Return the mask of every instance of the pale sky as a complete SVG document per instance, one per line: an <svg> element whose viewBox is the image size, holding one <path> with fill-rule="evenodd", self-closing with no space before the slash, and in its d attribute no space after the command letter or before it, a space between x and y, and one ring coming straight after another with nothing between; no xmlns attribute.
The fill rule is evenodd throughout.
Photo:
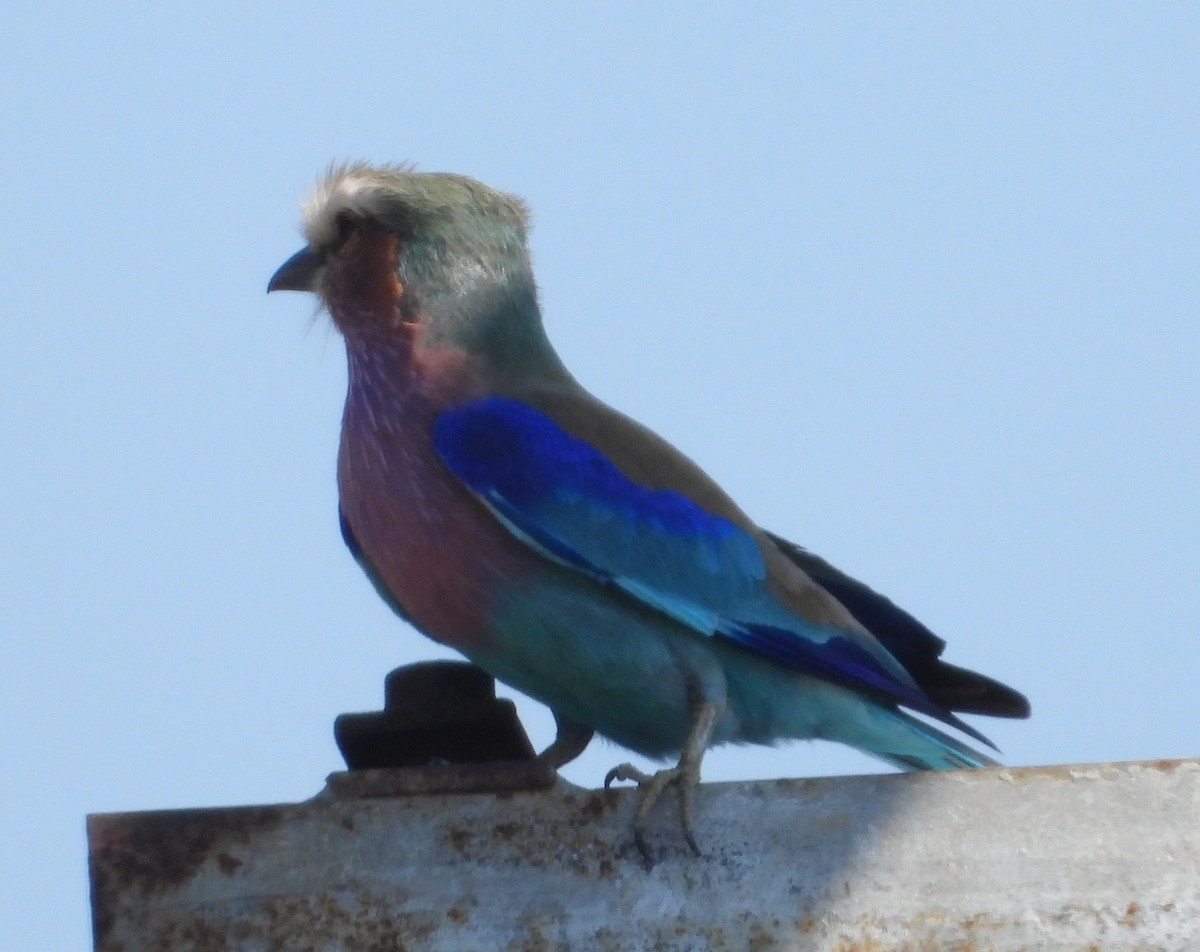
<svg viewBox="0 0 1200 952"><path fill-rule="evenodd" d="M345 378L341 342L301 295L265 296L266 279L300 244L298 203L331 160L414 161L421 169L463 172L525 197L534 209L533 249L547 325L568 365L598 395L664 434L709 470L760 524L810 547L897 600L950 642L946 657L1022 688L1034 704L1029 722L974 720L1016 765L1199 755L1200 483L1200 8L1193 4L496 4L23 4L9 11L1 38L5 319L0 322L0 520L8 554L0 578L0 753L9 773L0 796L0 949L88 948L85 813L305 800L340 763L330 728L337 713L377 709L392 666L448 654L391 617L341 546L332 468ZM874 761L824 744L710 753L705 780L876 771ZM565 775L593 787L624 752L598 742ZM520 713L539 747L553 734L544 709L523 701Z"/></svg>

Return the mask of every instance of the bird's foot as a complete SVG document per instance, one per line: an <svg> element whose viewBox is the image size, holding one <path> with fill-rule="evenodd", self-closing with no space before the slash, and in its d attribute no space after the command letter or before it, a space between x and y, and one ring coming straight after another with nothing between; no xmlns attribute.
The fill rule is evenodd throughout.
<svg viewBox="0 0 1200 952"><path fill-rule="evenodd" d="M647 869L651 869L655 863L646 838L646 826L649 815L655 804L668 787L675 786L678 795L680 815L685 840L697 856L703 855L695 839L692 828L692 795L699 782L699 763L684 757L678 766L660 770L650 775L628 763L623 763L615 767L606 774L604 785L607 790L615 781L635 781L642 795L634 816L634 835L635 843Z"/></svg>

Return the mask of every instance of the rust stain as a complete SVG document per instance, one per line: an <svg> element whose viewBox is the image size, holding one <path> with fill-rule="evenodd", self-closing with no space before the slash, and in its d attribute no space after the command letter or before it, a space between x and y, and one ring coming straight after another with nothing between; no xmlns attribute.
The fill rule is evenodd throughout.
<svg viewBox="0 0 1200 952"><path fill-rule="evenodd" d="M751 952L765 952L772 949L778 948L778 942L775 933L768 931L764 926L757 922L751 922L748 931L748 944L746 948ZM777 929L779 924L776 919L772 925Z"/></svg>
<svg viewBox="0 0 1200 952"><path fill-rule="evenodd" d="M578 806L577 811L579 816L591 822L598 821L615 809L621 797L621 790L608 790L606 791L594 791L582 798L582 803Z"/></svg>
<svg viewBox="0 0 1200 952"><path fill-rule="evenodd" d="M520 940L520 945L514 945L512 948L521 952L548 952L552 947L549 941L540 930L536 924L527 924L526 928L530 931Z"/></svg>
<svg viewBox="0 0 1200 952"><path fill-rule="evenodd" d="M244 865L243 861L239 859L227 852L221 852L216 855L216 862L221 871L227 875L232 875Z"/></svg>
<svg viewBox="0 0 1200 952"><path fill-rule="evenodd" d="M452 848L457 852L461 854L465 853L470 845L474 836L473 831L459 827L453 827L447 830L446 836Z"/></svg>
<svg viewBox="0 0 1200 952"><path fill-rule="evenodd" d="M773 781L764 781L754 786L751 791L755 797L763 799L775 795L777 791L786 791L794 793L806 793L817 790L831 782L831 778L783 778ZM840 780L848 778L836 778Z"/></svg>
<svg viewBox="0 0 1200 952"><path fill-rule="evenodd" d="M838 944L833 948L838 952L896 952L876 941L869 938L861 942L854 940L839 940Z"/></svg>
<svg viewBox="0 0 1200 952"><path fill-rule="evenodd" d="M510 841L517 837L522 832L522 828L521 824L510 821L494 824L492 829L492 833L495 838L505 841Z"/></svg>
<svg viewBox="0 0 1200 952"><path fill-rule="evenodd" d="M426 947L445 924L441 917L431 912L397 913L392 906L381 898L361 890L347 901L329 896L269 899L259 905L251 917L235 921L205 922L198 911L190 921L183 921L178 936L165 929L161 936L164 944L148 946L147 952L164 952L185 947L191 952L223 952L246 943L273 949L296 948L297 937L303 936L305 948L340 947L348 938L352 944L344 946L357 952L407 952Z"/></svg>
<svg viewBox="0 0 1200 952"><path fill-rule="evenodd" d="M1131 901L1128 905L1124 915L1121 920L1122 924L1131 929L1135 929L1140 925L1141 913L1141 908L1136 901Z"/></svg>
<svg viewBox="0 0 1200 952"><path fill-rule="evenodd" d="M256 835L274 828L282 821L283 809L276 807L206 810L158 811L134 814L117 814L89 818L88 830L94 941L97 948L102 946L113 924L118 897L131 893L144 897L179 886L191 878L211 854L224 852L227 845L248 845Z"/></svg>
<svg viewBox="0 0 1200 952"><path fill-rule="evenodd" d="M599 952L622 952L626 945L622 940L621 936L609 927L604 926L596 930L591 937L591 942L588 947Z"/></svg>

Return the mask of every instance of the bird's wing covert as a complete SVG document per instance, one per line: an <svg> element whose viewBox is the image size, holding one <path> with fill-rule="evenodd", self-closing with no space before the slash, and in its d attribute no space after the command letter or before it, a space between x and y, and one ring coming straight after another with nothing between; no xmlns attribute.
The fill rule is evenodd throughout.
<svg viewBox="0 0 1200 952"><path fill-rule="evenodd" d="M765 585L766 570L758 543L749 532L673 490L649 487L630 480L599 449L565 431L549 416L520 401L503 397L486 397L444 411L435 423L435 450L449 470L484 503L514 536L546 557L621 590L703 634L725 638L784 665L965 726L924 694L868 634L810 623L773 602Z"/></svg>

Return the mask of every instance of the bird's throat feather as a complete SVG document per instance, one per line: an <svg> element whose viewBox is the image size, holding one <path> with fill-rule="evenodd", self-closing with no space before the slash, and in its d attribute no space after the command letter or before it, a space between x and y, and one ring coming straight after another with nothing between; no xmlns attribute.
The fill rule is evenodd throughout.
<svg viewBox="0 0 1200 952"><path fill-rule="evenodd" d="M403 344L360 346L348 339L349 378L338 464L340 504L367 559L416 625L435 639L466 652L485 635L491 601L499 587L537 571L539 561L507 533L438 460L432 446L433 422L444 408L471 394L477 385L465 356L438 349L411 349Z"/></svg>

